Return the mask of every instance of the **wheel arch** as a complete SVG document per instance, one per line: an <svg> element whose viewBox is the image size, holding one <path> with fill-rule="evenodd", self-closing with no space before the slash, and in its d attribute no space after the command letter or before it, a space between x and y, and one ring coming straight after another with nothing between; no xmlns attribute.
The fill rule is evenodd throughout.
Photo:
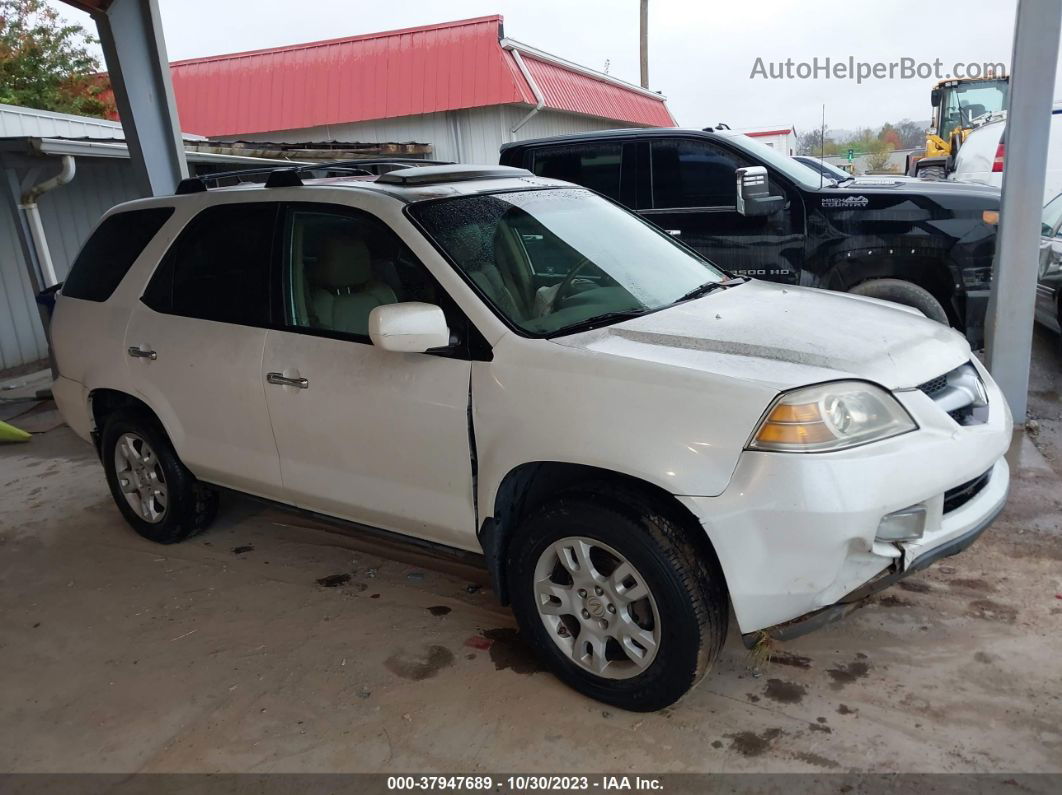
<svg viewBox="0 0 1062 795"><path fill-rule="evenodd" d="M91 435L98 454L101 453L101 445L103 428L108 418L118 411L127 410L142 412L154 420L168 437L172 438L158 414L144 401L124 391L108 388L95 388L88 392L89 411L92 421Z"/></svg>
<svg viewBox="0 0 1062 795"><path fill-rule="evenodd" d="M872 280L887 278L908 281L928 291L944 308L952 325L957 325L961 322L956 304L956 290L952 270L944 259L926 255L903 258L898 256L877 255L846 258L834 264L827 274L822 286L834 290L847 292L859 285Z"/></svg>
<svg viewBox="0 0 1062 795"><path fill-rule="evenodd" d="M687 506L661 486L628 474L595 466L562 461L535 461L521 464L510 470L500 481L491 505L492 514L484 519L478 532L493 589L503 605L509 604L507 569L509 546L520 523L535 510L560 494L591 490L606 493L607 498L635 505L653 508L686 529L698 552L718 562L715 550L700 522Z"/></svg>

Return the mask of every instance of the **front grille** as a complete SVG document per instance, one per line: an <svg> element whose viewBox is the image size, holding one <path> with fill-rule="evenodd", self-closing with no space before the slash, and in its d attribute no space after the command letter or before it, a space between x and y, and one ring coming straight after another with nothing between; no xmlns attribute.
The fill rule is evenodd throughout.
<svg viewBox="0 0 1062 795"><path fill-rule="evenodd" d="M943 508L943 513L947 514L959 508L975 497L987 484L991 473L991 469L976 478L946 491L944 495Z"/></svg>
<svg viewBox="0 0 1062 795"><path fill-rule="evenodd" d="M983 383L975 367L969 362L951 371L921 384L917 388L936 403L960 426L983 424L988 420L988 407Z"/></svg>
<svg viewBox="0 0 1062 795"><path fill-rule="evenodd" d="M917 388L928 396L933 399L941 392L947 388L947 374L943 374L920 385Z"/></svg>

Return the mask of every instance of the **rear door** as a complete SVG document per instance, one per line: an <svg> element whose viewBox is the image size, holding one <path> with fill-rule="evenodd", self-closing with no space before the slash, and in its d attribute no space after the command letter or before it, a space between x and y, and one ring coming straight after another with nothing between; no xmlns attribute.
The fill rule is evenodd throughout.
<svg viewBox="0 0 1062 795"><path fill-rule="evenodd" d="M771 177L771 194L786 196L784 210L768 216L750 217L739 214L736 208L736 169L758 164L715 142L697 138L662 138L649 141L650 200L637 208L643 216L720 266L734 273L786 283L795 283L804 258L803 204L799 192Z"/></svg>
<svg viewBox="0 0 1062 795"><path fill-rule="evenodd" d="M125 347L131 379L141 398L159 414L181 459L197 477L213 483L275 499L282 497L279 460L265 401L262 360L270 314L270 286L273 237L278 207L276 203L226 203L206 208L188 222L158 266L126 329Z"/></svg>
<svg viewBox="0 0 1062 795"><path fill-rule="evenodd" d="M281 463L286 501L307 509L465 549L477 549L469 432L470 358L462 354L395 353L375 348L367 334L369 314L376 306L418 300L443 307L452 332L463 333L463 318L433 277L385 223L365 212L340 205L288 204L283 215L281 296L283 329L268 331L262 375Z"/></svg>

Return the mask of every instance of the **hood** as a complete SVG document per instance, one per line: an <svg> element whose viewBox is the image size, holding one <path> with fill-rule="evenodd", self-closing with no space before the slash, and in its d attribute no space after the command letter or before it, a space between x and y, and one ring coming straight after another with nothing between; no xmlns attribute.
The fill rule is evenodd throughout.
<svg viewBox="0 0 1062 795"><path fill-rule="evenodd" d="M916 178L907 178L880 176L863 176L837 186L827 186L821 193L836 192L841 195L856 193L892 193L897 192L921 194L936 197L948 196L981 197L998 201L1001 195L1000 188L983 184Z"/></svg>
<svg viewBox="0 0 1062 795"><path fill-rule="evenodd" d="M893 390L913 388L958 366L972 357L969 345L959 333L912 310L888 302L822 290L786 286L752 280L673 307L597 330L552 339L559 344L764 383L780 389L845 378L868 380Z"/></svg>

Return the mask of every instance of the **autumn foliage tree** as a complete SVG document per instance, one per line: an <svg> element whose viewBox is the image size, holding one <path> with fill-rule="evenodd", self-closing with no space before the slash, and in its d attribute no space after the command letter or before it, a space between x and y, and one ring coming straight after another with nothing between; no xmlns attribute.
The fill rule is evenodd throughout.
<svg viewBox="0 0 1062 795"><path fill-rule="evenodd" d="M56 11L42 0L0 0L0 103L82 115L105 117L113 113L114 108L107 80L99 75L100 64L90 48L96 41L81 25L65 23Z"/></svg>

